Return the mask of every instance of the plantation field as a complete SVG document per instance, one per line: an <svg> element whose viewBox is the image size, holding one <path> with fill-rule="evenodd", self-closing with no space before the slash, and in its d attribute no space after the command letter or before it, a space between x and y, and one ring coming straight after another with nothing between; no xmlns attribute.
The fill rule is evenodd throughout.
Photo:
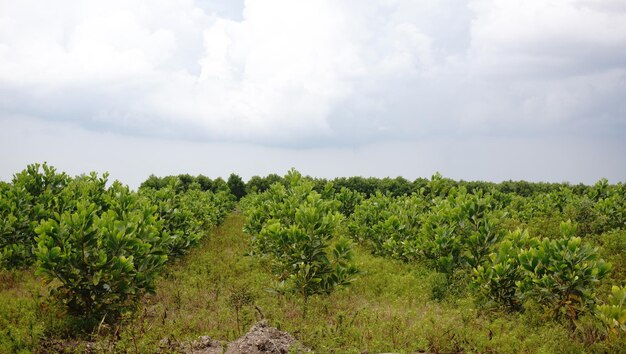
<svg viewBox="0 0 626 354"><path fill-rule="evenodd" d="M541 320L527 314L513 314L482 311L462 292L444 301L431 300L432 288L438 284L437 273L424 267L376 257L358 246L355 251L355 261L363 271L357 282L327 297L314 298L311 302L307 319L301 317L301 301L297 297L277 296L267 287L273 280L252 258L244 256L248 249L247 236L241 232L244 218L236 212L183 260L171 266L157 283L158 294L145 297L133 317L119 328L119 338L112 334L113 328L100 329L101 334L87 337L105 349L135 352L152 352L158 350L161 339L192 340L204 334L225 341L234 340L258 319L258 314L250 304L241 307L238 326L232 298L246 292L274 326L292 333L307 346L319 352L407 352L416 351L449 352L463 351L534 352L579 352L605 349L605 342L589 346L581 329L572 333L559 323ZM20 337L21 344L14 343L13 349L39 350L37 337L49 331L63 331L54 325L55 318L47 318L47 323L40 323L44 301L37 295L42 285L27 271L16 273L10 285L6 283L1 292L2 318L11 324L9 335L16 339ZM12 341L5 336L5 351Z"/></svg>
<svg viewBox="0 0 626 354"><path fill-rule="evenodd" d="M400 352L494 352L503 353L626 352L626 229L626 198L624 185L600 181L595 186L512 183L457 182L435 175L430 180L352 179L323 180L306 177L293 170L285 176L254 177L246 183L233 174L228 181L183 175L160 178L151 176L137 192L94 175L71 178L45 166L31 166L8 183L0 184L1 198L0 352L168 352L205 334L225 344L243 335L263 315L271 326L289 332L308 348L321 353Z"/></svg>

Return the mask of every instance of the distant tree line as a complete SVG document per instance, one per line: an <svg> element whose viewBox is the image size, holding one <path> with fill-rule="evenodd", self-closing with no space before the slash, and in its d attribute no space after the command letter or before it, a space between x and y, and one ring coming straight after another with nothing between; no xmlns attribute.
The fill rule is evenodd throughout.
<svg viewBox="0 0 626 354"><path fill-rule="evenodd" d="M197 176L193 176L188 174L182 174L175 176L158 177L153 174L149 176L147 180L140 185L140 189L150 188L157 190L168 187L174 180L178 192L182 193L193 190L209 191L215 193L222 191L232 193L238 200L247 194L246 185L241 177L234 173L229 176L227 181L219 177L212 179L201 174Z"/></svg>
<svg viewBox="0 0 626 354"><path fill-rule="evenodd" d="M287 185L285 178L274 173L263 177L257 175L253 176L246 182L237 174L233 173L225 180L220 177L213 179L201 174L197 176L182 174L175 176L158 177L153 174L141 184L142 188L160 189L166 187L174 180L181 181L178 185L179 192L185 192L190 189L196 189L213 192L224 191L232 193L238 200L250 193L261 193L266 191L276 182ZM332 187L338 191L345 187L353 191L361 193L368 198L377 193L386 194L397 197L410 195L414 193L428 194L432 179L426 178L418 178L412 181L400 176L395 178L387 177L382 178L354 176L330 179L305 176L303 178L313 183L315 192L322 193L332 182ZM493 182L455 180L439 176L438 187L441 191L464 187L470 194L480 190L510 194L515 194L522 197L528 197L555 192L564 189L571 190L574 195L586 195L592 192L593 186L581 184L516 181L509 180L497 183Z"/></svg>

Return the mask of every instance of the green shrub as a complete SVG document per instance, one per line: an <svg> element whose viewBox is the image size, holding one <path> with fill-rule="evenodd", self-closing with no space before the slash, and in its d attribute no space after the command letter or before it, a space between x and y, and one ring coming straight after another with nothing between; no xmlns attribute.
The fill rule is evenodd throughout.
<svg viewBox="0 0 626 354"><path fill-rule="evenodd" d="M10 186L0 191L0 267L5 269L20 268L27 266L33 262L32 251L34 236L32 230L31 212L32 208L32 196L24 190L26 189Z"/></svg>
<svg viewBox="0 0 626 354"><path fill-rule="evenodd" d="M470 267L474 269L484 263L487 257L495 246L502 240L506 232L501 226L502 220L506 214L496 209L496 202L490 195L484 195L480 190L477 194L471 195L463 206L465 219L461 223L466 229L465 233L463 258Z"/></svg>
<svg viewBox="0 0 626 354"><path fill-rule="evenodd" d="M384 248L381 246L386 238L374 230L377 225L383 223L393 215L392 206L394 198L378 192L363 201L355 208L348 225L348 229L352 238L361 243L367 244L371 249L374 254L384 254Z"/></svg>
<svg viewBox="0 0 626 354"><path fill-rule="evenodd" d="M578 236L585 237L592 234L602 233L604 228L607 224L605 215L603 215L594 207L595 203L585 196L581 198L572 198L571 203L565 208L564 214L578 225Z"/></svg>
<svg viewBox="0 0 626 354"><path fill-rule="evenodd" d="M227 181L227 185L229 189L231 194L235 197L237 201L246 195L247 191L246 190L246 185L240 176L236 174L232 173L229 177Z"/></svg>
<svg viewBox="0 0 626 354"><path fill-rule="evenodd" d="M623 251L626 250L626 230L614 230L594 237L595 243L601 246L600 250L602 257L613 265L613 271L611 275L611 278L617 281L621 281L626 279L626 252Z"/></svg>
<svg viewBox="0 0 626 354"><path fill-rule="evenodd" d="M540 241L536 238L529 237L528 233L519 231L509 234L489 257L491 261L475 270L473 285L483 297L510 310L520 310L524 304L531 306L534 302L542 307L548 316L554 318L567 318L573 321L581 313L592 308L596 301L595 290L600 280L609 274L611 267L600 258L598 250L582 242L581 238L571 237L578 232L576 226L570 222L561 224L562 239L556 240L544 239Z"/></svg>
<svg viewBox="0 0 626 354"><path fill-rule="evenodd" d="M519 262L524 274L519 286L523 298L532 300L542 305L548 315L555 318L565 317L571 320L576 319L581 312L590 308L595 303L595 296L594 289L598 282L610 273L611 267L600 258L597 250L582 242L580 238L575 237L556 240L549 240L545 239L538 245L519 252Z"/></svg>
<svg viewBox="0 0 626 354"><path fill-rule="evenodd" d="M419 255L419 246L417 237L421 224L421 216L427 206L422 197L415 195L395 198L378 193L365 200L358 206L350 219L348 227L351 236L360 243L365 244L370 248L373 254L389 256L407 261L416 259Z"/></svg>
<svg viewBox="0 0 626 354"><path fill-rule="evenodd" d="M464 188L456 189L452 188L447 198L435 200L434 205L424 216L419 236L418 248L426 259L432 262L438 271L450 274L455 270L469 264L469 268L476 268L484 262L492 249L504 237L504 230L499 226L502 213L493 209L495 202L490 196L483 196L482 191L474 195L468 194Z"/></svg>
<svg viewBox="0 0 626 354"><path fill-rule="evenodd" d="M339 210L344 216L348 217L352 215L356 207L364 200L363 194L352 190L345 187L340 188L340 192L335 194L335 199L340 202Z"/></svg>
<svg viewBox="0 0 626 354"><path fill-rule="evenodd" d="M234 203L233 197L229 192L221 191L214 193L210 191L203 191L193 184L188 188L179 188L180 181L174 177L167 186L162 186L158 189L144 187L140 189L140 193L148 198L157 208L157 213L163 224L163 235L168 248L168 254L172 256L179 256L185 254L203 238L210 228L219 225L223 220L226 214L232 210Z"/></svg>
<svg viewBox="0 0 626 354"><path fill-rule="evenodd" d="M92 326L104 318L108 321L115 321L125 310L132 309L142 294L154 291L154 284L157 273L167 259L164 238L160 231L162 226L155 213L156 209L144 198L115 182L101 199L108 201L107 209L86 198L77 202L74 210L57 214L55 218L44 221L36 228L38 247L35 252L38 260L37 274L42 275L49 280L56 280L61 284L51 293L67 307L69 314L86 320L86 324ZM90 190L83 183L82 187L86 194Z"/></svg>
<svg viewBox="0 0 626 354"><path fill-rule="evenodd" d="M182 194L178 194L174 185L170 184L170 186L157 190L143 191L150 198L153 204L157 206L157 215L163 226L162 232L168 251L168 255L179 256L186 253L191 247L196 245L202 237L201 223L194 217L194 213L189 206L183 202Z"/></svg>
<svg viewBox="0 0 626 354"><path fill-rule="evenodd" d="M622 339L626 338L626 287L613 286L607 304L599 305L596 313L598 317L605 325L610 336Z"/></svg>
<svg viewBox="0 0 626 354"><path fill-rule="evenodd" d="M57 173L56 169L47 165L32 164L21 172L14 175L11 185L3 183L0 189L0 267L8 269L26 267L32 264L35 259L33 252L35 245L35 228L41 220L45 220L61 209L59 196L70 180L68 176L63 173Z"/></svg>
<svg viewBox="0 0 626 354"><path fill-rule="evenodd" d="M247 220L245 228L252 236L252 253L268 259L275 277L284 288L302 295L306 303L310 296L318 294L330 294L337 286L348 285L357 273L357 269L352 263L352 246L348 240L340 239L333 243L333 237L343 216L338 212L338 201L323 199L321 195L313 190L313 184L304 180L297 171L291 170L286 177L289 188L277 183L271 186L269 190L245 203Z"/></svg>
<svg viewBox="0 0 626 354"><path fill-rule="evenodd" d="M477 267L474 271L473 287L477 289L478 293L489 301L506 309L511 311L520 310L521 306L517 285L522 279L523 274L520 265L518 256L521 250L528 247L538 245L538 240L529 236L527 231L516 230L516 231L508 234L503 241L499 244L494 252L490 254L488 263Z"/></svg>

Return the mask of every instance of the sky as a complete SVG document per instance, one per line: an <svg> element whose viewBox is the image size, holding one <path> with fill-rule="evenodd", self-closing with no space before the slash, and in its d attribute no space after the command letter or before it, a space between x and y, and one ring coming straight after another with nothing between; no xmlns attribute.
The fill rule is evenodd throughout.
<svg viewBox="0 0 626 354"><path fill-rule="evenodd" d="M0 0L0 180L7 180L31 163L45 161L73 175L91 171L109 171L112 177L135 187L151 174L166 175L185 173L227 177L232 171L245 178L272 173L283 174L291 167L317 177L354 176L428 177L437 171L454 179L499 181L510 180L592 183L603 177L614 183L626 180L626 1L620 0L165 0L58 1Z"/></svg>

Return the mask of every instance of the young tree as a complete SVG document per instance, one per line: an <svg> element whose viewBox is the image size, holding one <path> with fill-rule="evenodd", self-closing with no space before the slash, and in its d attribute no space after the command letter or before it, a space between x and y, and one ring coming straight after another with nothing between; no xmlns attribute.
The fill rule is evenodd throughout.
<svg viewBox="0 0 626 354"><path fill-rule="evenodd" d="M325 199L318 193L313 190L313 183L304 179L296 170L291 170L286 177L288 188L279 183L273 184L268 191L255 197L251 203L246 203L246 231L252 235L252 253L267 259L276 278L281 286L302 296L304 300L304 316L306 316L306 305L309 297L318 294L330 294L336 287L349 284L358 272L352 261L352 245L347 239L333 240L337 228L343 217L338 211L339 202L332 199Z"/></svg>

